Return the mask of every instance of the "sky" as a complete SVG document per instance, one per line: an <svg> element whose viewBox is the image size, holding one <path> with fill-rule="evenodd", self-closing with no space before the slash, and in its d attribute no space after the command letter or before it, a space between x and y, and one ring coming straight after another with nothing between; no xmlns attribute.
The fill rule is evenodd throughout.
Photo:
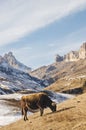
<svg viewBox="0 0 86 130"><path fill-rule="evenodd" d="M82 43L86 41L86 0L35 0L0 0L0 55L3 55L2 56L10 51L14 53L13 54L16 58L18 60L24 64L34 69L35 69L41 66L50 64L54 62L55 62L55 58L56 54L58 54L62 56L72 50L77 50L82 44Z"/></svg>

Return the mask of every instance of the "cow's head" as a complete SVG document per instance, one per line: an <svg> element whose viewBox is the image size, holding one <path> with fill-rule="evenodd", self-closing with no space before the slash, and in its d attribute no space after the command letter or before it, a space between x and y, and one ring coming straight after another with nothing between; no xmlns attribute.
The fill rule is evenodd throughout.
<svg viewBox="0 0 86 130"><path fill-rule="evenodd" d="M56 103L53 102L51 105L51 109L53 113L54 112L56 111Z"/></svg>

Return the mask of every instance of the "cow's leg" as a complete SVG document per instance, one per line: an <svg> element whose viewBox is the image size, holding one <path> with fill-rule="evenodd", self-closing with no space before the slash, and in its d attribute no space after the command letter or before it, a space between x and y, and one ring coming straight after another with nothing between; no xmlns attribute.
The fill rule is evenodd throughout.
<svg viewBox="0 0 86 130"><path fill-rule="evenodd" d="M27 116L27 112L25 110L25 118L24 119L25 121L28 120Z"/></svg>
<svg viewBox="0 0 86 130"><path fill-rule="evenodd" d="M24 120L25 122L26 120L26 115L25 108L23 108Z"/></svg>
<svg viewBox="0 0 86 130"><path fill-rule="evenodd" d="M28 120L27 115L27 111L28 111L27 107L25 107L24 112L24 121Z"/></svg>
<svg viewBox="0 0 86 130"><path fill-rule="evenodd" d="M26 120L28 120L27 115L27 110L25 110L25 114Z"/></svg>
<svg viewBox="0 0 86 130"><path fill-rule="evenodd" d="M44 115L43 114L44 109L40 109L40 116Z"/></svg>
<svg viewBox="0 0 86 130"><path fill-rule="evenodd" d="M40 103L37 104L37 105L40 110L40 116L44 115L43 114L44 109L39 105Z"/></svg>

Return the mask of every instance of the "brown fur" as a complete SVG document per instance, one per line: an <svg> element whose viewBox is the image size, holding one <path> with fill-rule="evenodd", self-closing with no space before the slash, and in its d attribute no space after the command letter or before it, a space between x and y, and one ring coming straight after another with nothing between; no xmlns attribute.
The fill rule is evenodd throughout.
<svg viewBox="0 0 86 130"><path fill-rule="evenodd" d="M48 96L48 95L42 92L38 93L32 94L30 94L26 96L22 96L21 101L22 115L24 115L24 119L25 121L28 120L27 116L27 112L28 110L32 112L37 111L35 110L40 109L40 117L41 115L42 117L44 108L49 107L53 112L56 111L56 103L53 102Z"/></svg>

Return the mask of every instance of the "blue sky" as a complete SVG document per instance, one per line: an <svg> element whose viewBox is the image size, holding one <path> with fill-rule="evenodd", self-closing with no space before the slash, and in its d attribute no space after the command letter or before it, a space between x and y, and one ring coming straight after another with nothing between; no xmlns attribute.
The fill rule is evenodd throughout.
<svg viewBox="0 0 86 130"><path fill-rule="evenodd" d="M58 54L63 55L72 50L76 50L79 49L80 45L84 42L86 41L86 0L74 0L76 1L70 0L41 0L12 0L0 0L0 55L5 55L3 54L10 52L8 51L12 51L15 56L18 60L26 65L31 67L34 69L44 65L52 64L55 60L55 55Z"/></svg>

